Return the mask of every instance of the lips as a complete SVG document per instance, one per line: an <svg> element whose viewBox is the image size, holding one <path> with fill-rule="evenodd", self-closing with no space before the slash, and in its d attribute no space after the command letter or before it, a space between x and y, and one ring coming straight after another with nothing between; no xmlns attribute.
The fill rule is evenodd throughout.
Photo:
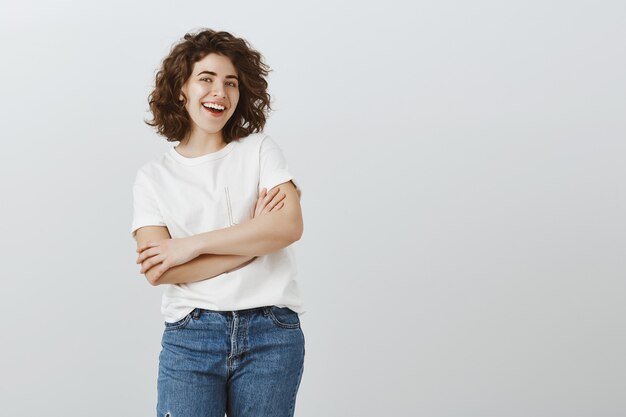
<svg viewBox="0 0 626 417"><path fill-rule="evenodd" d="M207 101L205 102L201 102L202 106L210 104L218 105L224 107L225 111L228 108L224 102L218 101Z"/></svg>
<svg viewBox="0 0 626 417"><path fill-rule="evenodd" d="M202 106L204 110L212 116L215 117L221 117L226 111L227 110L219 111Z"/></svg>

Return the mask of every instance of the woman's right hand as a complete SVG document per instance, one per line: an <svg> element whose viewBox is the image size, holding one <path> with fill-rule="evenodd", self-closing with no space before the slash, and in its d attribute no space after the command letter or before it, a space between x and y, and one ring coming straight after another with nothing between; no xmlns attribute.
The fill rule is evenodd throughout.
<svg viewBox="0 0 626 417"><path fill-rule="evenodd" d="M284 206L284 202L282 200L286 197L286 193L280 193L280 187L275 187L268 194L266 188L263 188L254 208L252 219L262 214L274 211L280 210Z"/></svg>

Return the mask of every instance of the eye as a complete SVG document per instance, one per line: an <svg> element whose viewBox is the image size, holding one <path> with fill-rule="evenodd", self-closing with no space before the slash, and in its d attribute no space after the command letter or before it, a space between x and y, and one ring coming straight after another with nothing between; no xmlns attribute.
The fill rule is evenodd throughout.
<svg viewBox="0 0 626 417"><path fill-rule="evenodd" d="M200 79L200 81L209 80L211 79L208 78L204 78Z"/></svg>
<svg viewBox="0 0 626 417"><path fill-rule="evenodd" d="M232 87L236 87L237 86L235 82L229 82L228 84L232 86Z"/></svg>

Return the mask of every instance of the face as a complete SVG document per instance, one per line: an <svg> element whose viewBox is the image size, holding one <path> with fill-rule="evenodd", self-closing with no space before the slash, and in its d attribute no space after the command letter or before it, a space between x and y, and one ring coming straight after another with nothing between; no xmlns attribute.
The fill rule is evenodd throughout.
<svg viewBox="0 0 626 417"><path fill-rule="evenodd" d="M181 89L187 98L186 109L192 120L192 130L191 135L221 134L224 126L233 114L239 100L239 83L236 70L229 58L215 53L211 53L195 64L191 75ZM209 103L217 104L219 109L206 108Z"/></svg>

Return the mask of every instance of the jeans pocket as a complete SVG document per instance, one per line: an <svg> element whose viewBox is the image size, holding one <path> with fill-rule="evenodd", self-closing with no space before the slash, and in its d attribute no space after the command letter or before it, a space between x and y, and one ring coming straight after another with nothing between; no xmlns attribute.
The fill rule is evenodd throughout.
<svg viewBox="0 0 626 417"><path fill-rule="evenodd" d="M268 310L268 314L271 319L275 325L281 328L290 329L296 329L300 328L300 322L298 314L294 311L286 307L269 306L271 307Z"/></svg>
<svg viewBox="0 0 626 417"><path fill-rule="evenodd" d="M186 327L190 320L192 316L193 311L192 311L183 318L175 322L169 323L171 322L164 322L165 327L164 331L170 331L182 329Z"/></svg>

